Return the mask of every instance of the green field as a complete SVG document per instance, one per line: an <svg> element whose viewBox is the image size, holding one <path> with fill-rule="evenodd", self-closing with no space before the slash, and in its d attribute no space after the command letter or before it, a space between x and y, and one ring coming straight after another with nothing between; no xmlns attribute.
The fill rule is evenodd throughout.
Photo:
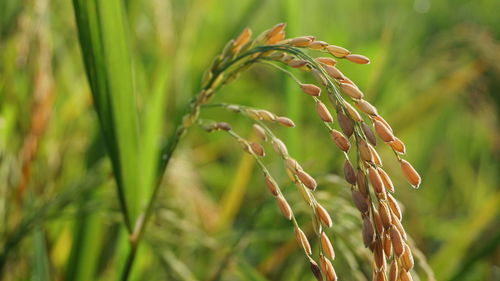
<svg viewBox="0 0 500 281"><path fill-rule="evenodd" d="M331 216L332 227L323 229L330 239L336 256L332 263L339 280L372 280L374 257L363 241L361 215L351 198L351 189L359 190L358 182L352 186L344 180L344 161L347 156L356 168L366 162L359 147L365 135L356 126L348 153L338 149L327 131L340 128L337 118L339 108L350 116L341 100L353 101L339 92L332 92L333 106L327 97L328 86L318 98L305 95L295 80L320 85L313 77L316 63L308 58L334 56L288 43L266 45L259 35L277 24L286 22L286 39L308 35L370 58L370 64L357 64L338 57L336 67L352 80L391 126L395 135L407 145L403 159L410 161L423 179L418 190L409 185L390 146L378 138L377 150L394 185L408 239L414 258L413 280L474 281L500 279L500 0L442 0L378 1L154 0L0 0L0 280L182 280L186 281L245 280L314 280L309 260L294 236L294 227L301 226L312 247L311 259L318 261L319 252L318 223L321 218L314 206L321 204ZM294 157L317 184L316 190L296 188L283 167L282 158ZM266 156L257 156L259 137L251 130L254 123L269 127L268 138L276 137L285 142L288 152L281 156L274 152L272 142L262 143ZM294 212L290 223L281 213L264 180L262 167L275 181ZM293 129L263 120L251 120L256 108L293 119ZM255 44L238 50L228 41L237 37L246 26L251 29ZM295 69L267 56L283 51L306 66ZM322 122L315 109L315 100L324 102L333 115L334 123ZM349 81L332 79L336 89ZM361 115L370 126L374 115ZM371 200L381 200L371 186ZM304 195L312 199L311 208L302 200ZM306 186L308 179L295 175Z"/></svg>

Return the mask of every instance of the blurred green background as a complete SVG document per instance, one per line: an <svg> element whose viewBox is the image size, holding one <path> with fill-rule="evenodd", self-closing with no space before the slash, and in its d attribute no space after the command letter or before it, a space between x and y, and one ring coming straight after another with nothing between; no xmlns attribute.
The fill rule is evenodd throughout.
<svg viewBox="0 0 500 281"><path fill-rule="evenodd" d="M416 280L432 280L431 267L436 280L500 280L500 114L500 0L331 1L201 0L184 1L152 0L147 1L123 0L133 70L132 74L140 123L151 110L152 104L161 100L157 136L166 140L174 126L173 122L199 88L202 74L227 41L247 26L257 34L279 22L287 22L287 37L309 35L371 57L371 65L355 65L340 61L338 67L364 90L367 99L375 105L407 146L407 157L422 175L423 183L419 190L412 189L405 182L390 151L384 148L380 150L386 168L397 186L396 196L404 207L404 226L423 254L416 254ZM128 249L126 234L114 186L110 163L106 155L86 76L79 44L72 2L63 0L0 0L0 280L117 280ZM208 134L193 126L176 153L161 187L153 218L147 229L130 280L313 280L308 263L295 241L291 225L281 217L273 199L268 194L257 166L230 137L221 133ZM314 104L281 74L266 66L253 68L217 94L216 101L250 105L291 117L298 126L293 129L276 129L294 156L321 184L316 196L332 214L334 226L331 232L337 256L334 265L341 280L370 280L371 264L369 252L362 246L359 215L351 203L349 190L342 179L342 157L333 145L314 112ZM271 156L264 160L281 184L304 228L311 232L310 218L300 197L281 171L279 158ZM228 122L244 137L250 137L251 122L221 109L205 109L202 114L204 118ZM149 191L137 188L137 197Z"/></svg>

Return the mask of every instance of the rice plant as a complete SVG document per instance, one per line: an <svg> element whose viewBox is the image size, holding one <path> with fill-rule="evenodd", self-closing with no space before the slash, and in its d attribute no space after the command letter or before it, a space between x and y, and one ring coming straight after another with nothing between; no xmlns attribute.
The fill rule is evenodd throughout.
<svg viewBox="0 0 500 281"><path fill-rule="evenodd" d="M6 184L1 188L0 275L5 280L315 280L460 280L480 276L494 280L495 272L484 258L493 255L498 244L494 221L499 197L488 193L495 182L493 154L480 158L483 164L475 171L459 160L453 168L453 186L470 185L476 172L483 177L476 184L478 205L471 197L469 207L441 208L438 199L420 199L459 195L440 192L449 178L435 171L445 166L443 144L431 137L444 131L442 126L426 134L412 122L424 122L431 108L444 111L443 95L449 97L492 65L494 54L458 69L427 94L404 97L409 82L392 72L383 59L401 58L396 47L389 53L390 30L375 44L380 53L339 36L300 36L299 30L315 33L319 27L301 15L300 5L288 1L284 6L291 30L282 22L256 35L246 25L262 29L261 24L247 22L265 5L267 12L278 10L260 1L249 1L239 24L220 24L233 35L231 40L216 32L197 32L197 28L210 31L212 13L203 19L212 4L197 0L184 4L167 1L88 1L56 2L40 0L22 7L9 0L0 5L6 25L0 26L0 54L10 63L0 64L0 91L6 102L1 105L0 177ZM474 222L472 230L464 222L453 226L440 216L458 213ZM395 69L420 68L420 60L391 61ZM54 13L59 8L74 13L72 18ZM486 36L489 48L494 49L495 41ZM433 227L423 224L435 216ZM466 254L471 244L481 247ZM418 76L424 86L429 76ZM186 20L182 27L171 24ZM425 166L422 159L434 159Z"/></svg>

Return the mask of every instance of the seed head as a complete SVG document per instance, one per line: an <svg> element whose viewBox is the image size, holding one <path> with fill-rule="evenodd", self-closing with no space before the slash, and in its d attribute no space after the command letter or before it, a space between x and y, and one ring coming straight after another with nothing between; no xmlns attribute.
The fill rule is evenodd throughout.
<svg viewBox="0 0 500 281"><path fill-rule="evenodd" d="M408 272L404 270L400 270L399 274L399 278L401 278L398 280L405 281L413 281L413 279L410 273L411 272Z"/></svg>
<svg viewBox="0 0 500 281"><path fill-rule="evenodd" d="M409 162L401 158L400 162L401 168L403 172L404 175L408 181L414 188L418 188L419 187L421 182L421 178L419 174L418 173Z"/></svg>
<svg viewBox="0 0 500 281"><path fill-rule="evenodd" d="M314 96L320 96L321 92L321 89L315 85L313 84L301 84L300 87L303 92L309 95Z"/></svg>
<svg viewBox="0 0 500 281"><path fill-rule="evenodd" d="M379 155L375 149L369 144L368 143L368 147L371 153L373 160L374 163L379 166L382 166L382 161Z"/></svg>
<svg viewBox="0 0 500 281"><path fill-rule="evenodd" d="M366 181L365 174L360 170L362 169L358 169L357 174L357 185L359 192L364 196L362 197L367 198L368 196L368 187L366 183Z"/></svg>
<svg viewBox="0 0 500 281"><path fill-rule="evenodd" d="M362 55L356 54L350 54L344 57L346 58L346 59L352 62L359 64L369 64L370 62L369 58L366 57Z"/></svg>

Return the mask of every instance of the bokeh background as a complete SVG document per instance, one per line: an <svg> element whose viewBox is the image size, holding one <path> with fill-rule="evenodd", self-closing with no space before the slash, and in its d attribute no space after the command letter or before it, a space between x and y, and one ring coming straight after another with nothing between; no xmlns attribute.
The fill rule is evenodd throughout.
<svg viewBox="0 0 500 281"><path fill-rule="evenodd" d="M167 138L175 118L199 88L201 75L226 42L247 26L257 34L279 22L287 22L287 36L309 35L371 57L371 65L356 65L341 61L338 67L362 88L367 98L392 125L396 133L407 145L407 157L422 175L423 185L416 191L406 184L389 150L379 150L397 187L397 196L404 208L404 225L421 253L416 254L416 280L498 280L500 280L500 114L500 0L319 1L223 0L128 0L124 2L134 70L134 80L139 110L147 113L148 98L155 92L165 96L160 135ZM127 249L127 240L118 206L110 164L106 155L84 70L71 0L0 0L0 280L116 280ZM160 192L154 218L147 229L132 275L133 280L313 280L308 263L294 239L292 226L281 217L273 199L268 194L257 166L228 135L220 133L209 134L194 126L177 151ZM332 214L334 226L331 232L337 255L334 265L341 280L370 280L370 257L362 245L359 215L351 203L349 189L338 175L342 173L342 157L333 145L314 112L314 105L283 75L268 67L254 67L220 92L215 100L250 105L291 117L297 125L294 129L275 129L289 147L290 152L321 183L317 196ZM282 165L276 156L264 159L280 182L305 229L311 231L305 205L280 169ZM205 109L202 114L204 118L228 122L243 136L251 138L251 123L243 118L219 109Z"/></svg>

